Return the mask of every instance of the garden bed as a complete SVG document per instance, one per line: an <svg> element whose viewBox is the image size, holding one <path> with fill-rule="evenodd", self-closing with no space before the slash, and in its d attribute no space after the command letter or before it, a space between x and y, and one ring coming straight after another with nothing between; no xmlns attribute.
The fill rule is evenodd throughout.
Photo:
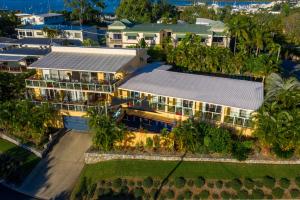
<svg viewBox="0 0 300 200"><path fill-rule="evenodd" d="M166 199L168 193L175 193L173 199L178 199L187 198L187 196L192 195L192 199L206 198L208 197L216 199L241 198L241 199L250 198L260 199L265 197L268 198L283 198L294 198L299 197L300 177L299 165L273 165L251 164L215 163L191 162L183 162L128 160L115 160L89 165L85 167L73 192L72 197L79 196L86 196L104 199L118 196L123 199L128 199L139 198L141 193L144 199L150 199L154 192L157 193L160 187L162 188L158 195L160 199ZM145 178L151 176L153 183L151 187L144 186ZM184 177L184 186L177 187L179 177ZM200 186L197 182L199 177L203 177L205 184ZM116 185L115 181L121 183L121 186Z"/></svg>

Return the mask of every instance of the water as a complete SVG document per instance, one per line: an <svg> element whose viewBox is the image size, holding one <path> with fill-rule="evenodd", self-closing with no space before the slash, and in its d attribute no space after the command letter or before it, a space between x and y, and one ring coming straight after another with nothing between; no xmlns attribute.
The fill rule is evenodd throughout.
<svg viewBox="0 0 300 200"><path fill-rule="evenodd" d="M64 4L64 0L0 0L0 9L17 10L19 10L26 13L43 13L48 12L49 8L49 4L50 6L50 10L57 11L63 10L67 9ZM107 6L104 11L106 13L114 13L119 4L120 0L105 0L105 2ZM244 2L218 2L218 6L234 5L234 4L238 6L241 5L246 5L253 4L253 2L251 1L246 1ZM185 0L169 0L169 2L175 5L189 5L191 1ZM267 2L257 2L257 4L265 3ZM212 2L208 2L208 4L212 4Z"/></svg>

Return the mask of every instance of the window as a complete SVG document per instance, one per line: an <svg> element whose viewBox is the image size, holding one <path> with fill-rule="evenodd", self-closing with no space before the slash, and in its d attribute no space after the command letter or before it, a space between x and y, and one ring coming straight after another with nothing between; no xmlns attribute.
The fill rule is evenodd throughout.
<svg viewBox="0 0 300 200"><path fill-rule="evenodd" d="M206 104L205 109L205 111L219 113L221 113L222 109L222 107L217 105L211 104Z"/></svg>
<svg viewBox="0 0 300 200"><path fill-rule="evenodd" d="M43 32L36 32L36 35L41 36L43 35Z"/></svg>
<svg viewBox="0 0 300 200"><path fill-rule="evenodd" d="M183 107L188 108L193 108L193 101L183 100Z"/></svg>
<svg viewBox="0 0 300 200"><path fill-rule="evenodd" d="M114 45L114 48L122 48L122 45Z"/></svg>
<svg viewBox="0 0 300 200"><path fill-rule="evenodd" d="M145 37L145 40L154 40L154 37Z"/></svg>
<svg viewBox="0 0 300 200"><path fill-rule="evenodd" d="M20 31L19 34L21 36L25 36L25 32L24 31Z"/></svg>
<svg viewBox="0 0 300 200"><path fill-rule="evenodd" d="M81 38L81 33L75 33L74 36L76 38Z"/></svg>
<svg viewBox="0 0 300 200"><path fill-rule="evenodd" d="M58 80L59 79L58 70L50 70L50 75L52 80Z"/></svg>
<svg viewBox="0 0 300 200"><path fill-rule="evenodd" d="M128 40L136 40L138 38L135 36L128 36Z"/></svg>
<svg viewBox="0 0 300 200"><path fill-rule="evenodd" d="M240 111L239 116L243 118L249 118L249 112L246 110L240 109Z"/></svg>
<svg viewBox="0 0 300 200"><path fill-rule="evenodd" d="M26 32L26 35L30 37L33 36L32 32Z"/></svg>
<svg viewBox="0 0 300 200"><path fill-rule="evenodd" d="M166 97L159 96L158 99L158 103L165 104L166 102Z"/></svg>
<svg viewBox="0 0 300 200"><path fill-rule="evenodd" d="M139 92L131 91L130 92L130 97L136 99L138 99L140 96Z"/></svg>
<svg viewBox="0 0 300 200"><path fill-rule="evenodd" d="M113 34L113 39L116 40L121 40L122 39L122 35L120 34Z"/></svg>

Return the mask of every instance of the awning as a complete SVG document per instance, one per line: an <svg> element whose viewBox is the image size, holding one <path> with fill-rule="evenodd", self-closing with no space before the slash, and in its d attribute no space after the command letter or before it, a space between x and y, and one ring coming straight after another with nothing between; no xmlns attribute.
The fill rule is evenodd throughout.
<svg viewBox="0 0 300 200"><path fill-rule="evenodd" d="M144 33L144 37L156 37L156 34L154 33Z"/></svg>
<svg viewBox="0 0 300 200"><path fill-rule="evenodd" d="M138 36L138 33L125 33L125 36Z"/></svg>

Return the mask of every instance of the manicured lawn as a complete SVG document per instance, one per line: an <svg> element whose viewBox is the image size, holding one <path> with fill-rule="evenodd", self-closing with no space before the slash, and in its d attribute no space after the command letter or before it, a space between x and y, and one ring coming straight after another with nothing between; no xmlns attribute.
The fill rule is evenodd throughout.
<svg viewBox="0 0 300 200"><path fill-rule="evenodd" d="M21 162L19 169L17 169L17 170L21 177L19 178L23 178L30 173L30 172L40 160L41 159L30 152L7 141L2 139L0 139L0 153L6 154L12 158ZM0 176L1 178L1 173Z"/></svg>
<svg viewBox="0 0 300 200"><path fill-rule="evenodd" d="M293 178L300 175L300 165L273 165L251 164L214 163L206 162L183 162L176 168L178 162L166 161L155 161L133 160L116 160L114 161L108 161L96 164L86 165L82 172L81 177L85 176L92 179L93 181L97 181L101 179L110 179L116 177L145 177L149 176L153 177L164 178L173 170L171 177L175 177L182 176L186 178L195 178L199 176L202 176L208 179L227 179L248 177L251 178L261 178L267 175L277 178L285 177L289 178Z"/></svg>

